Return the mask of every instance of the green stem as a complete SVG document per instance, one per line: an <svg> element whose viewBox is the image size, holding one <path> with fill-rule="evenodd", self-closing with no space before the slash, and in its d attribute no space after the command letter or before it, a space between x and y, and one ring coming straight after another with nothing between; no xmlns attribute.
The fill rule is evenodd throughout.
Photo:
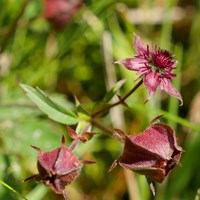
<svg viewBox="0 0 200 200"><path fill-rule="evenodd" d="M114 137L113 136L113 132L115 132L105 127L96 121L97 120L92 119L91 121L92 125L96 126L98 128L104 132L108 134L107 135Z"/></svg>
<svg viewBox="0 0 200 200"><path fill-rule="evenodd" d="M120 104L124 104L125 100L135 91L139 88L140 84L141 86L143 82L143 80L140 80L126 95L122 98L118 99L120 100L112 104L107 106L108 107L105 107L102 109L92 114L92 118L93 118L99 115L104 112L108 111L112 108Z"/></svg>

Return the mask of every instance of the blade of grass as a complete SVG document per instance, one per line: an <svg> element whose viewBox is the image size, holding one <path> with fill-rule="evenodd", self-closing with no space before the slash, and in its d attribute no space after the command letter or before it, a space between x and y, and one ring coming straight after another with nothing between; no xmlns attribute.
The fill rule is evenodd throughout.
<svg viewBox="0 0 200 200"><path fill-rule="evenodd" d="M191 122L186 119L182 118L167 111L166 111L159 109L154 109L156 110L151 110L152 114L152 115L157 116L163 114L163 115L162 119L163 118L173 121L183 126L191 129L198 132L199 134L200 132L200 126ZM142 111L145 112L149 112L147 107L140 104L136 104L134 105L129 105L129 108L136 110Z"/></svg>
<svg viewBox="0 0 200 200"><path fill-rule="evenodd" d="M183 50L181 46L176 46L175 49L175 54L178 61L178 67L176 71L177 77L173 80L173 84L175 88L179 91L180 91L181 85L181 68L182 64ZM171 97L170 97L168 110L169 112L170 113L174 115L178 115L179 106L180 102L176 100L178 99ZM177 125L175 121L168 120L168 124L172 126L176 130Z"/></svg>
<svg viewBox="0 0 200 200"><path fill-rule="evenodd" d="M8 189L19 196L23 199L28 200L27 198L26 198L21 194L13 188L6 183L4 181L0 180L0 184L1 184Z"/></svg>
<svg viewBox="0 0 200 200"><path fill-rule="evenodd" d="M43 185L39 184L41 185L38 185L33 189L31 191L26 197L29 199L27 200L40 200L44 199L44 198L48 191L48 188Z"/></svg>
<svg viewBox="0 0 200 200"><path fill-rule="evenodd" d="M161 36L160 45L161 47L166 49L170 49L171 43L171 39L172 27L173 23L172 18L173 12L169 12L167 13L171 13L170 14L166 16L166 18L165 23L163 23L161 32ZM175 0L168 0L170 1L165 1L167 2L167 6L166 11L169 10L173 9L175 6L177 1Z"/></svg>

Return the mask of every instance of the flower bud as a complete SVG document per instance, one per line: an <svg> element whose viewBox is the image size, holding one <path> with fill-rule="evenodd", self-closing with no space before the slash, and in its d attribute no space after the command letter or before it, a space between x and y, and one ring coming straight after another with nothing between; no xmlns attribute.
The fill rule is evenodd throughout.
<svg viewBox="0 0 200 200"><path fill-rule="evenodd" d="M115 167L117 163L123 167L131 170L135 172L146 176L147 179L150 184L153 193L155 193L152 183L152 180L156 182L161 183L178 162L181 156L182 148L179 146L177 144L174 131L169 125L162 123L153 123L160 117L156 117L152 122L150 126L143 132L137 135L133 135L129 136L122 131L118 129L116 130L121 137L123 138L124 142L124 150L122 154L118 160L114 162L111 168L111 170Z"/></svg>
<svg viewBox="0 0 200 200"><path fill-rule="evenodd" d="M35 180L43 183L56 193L61 195L66 186L76 179L79 175L84 163L91 163L88 161L81 161L77 159L74 155L65 145L65 139L63 135L62 139L62 143L61 147L57 148L56 149L49 152L43 152L40 148L33 146L32 147L38 151L38 160L37 165L39 173L26 179L25 181L29 180L34 178Z"/></svg>
<svg viewBox="0 0 200 200"><path fill-rule="evenodd" d="M82 1L80 0L44 0L44 9L43 14L45 18L49 21L55 30L62 30L75 14L78 12L82 5Z"/></svg>

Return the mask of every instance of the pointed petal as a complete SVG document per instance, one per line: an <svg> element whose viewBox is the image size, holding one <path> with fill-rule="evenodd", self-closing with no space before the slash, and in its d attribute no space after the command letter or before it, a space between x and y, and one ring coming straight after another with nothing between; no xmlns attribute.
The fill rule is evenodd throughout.
<svg viewBox="0 0 200 200"><path fill-rule="evenodd" d="M135 34L134 33L134 38L133 45L135 49L138 54L143 54L147 49L147 45L146 45L141 41L140 37Z"/></svg>
<svg viewBox="0 0 200 200"><path fill-rule="evenodd" d="M176 148L177 152L178 150L175 146L175 142L174 133L173 129L169 126L165 124L161 123L157 123L157 124L152 125L148 128L142 133L137 135L134 135L130 136L131 141L142 147L146 149L151 152L156 154L163 158L163 160L170 160L172 157L173 153Z"/></svg>
<svg viewBox="0 0 200 200"><path fill-rule="evenodd" d="M41 166L39 167L38 168L39 172L42 174L44 170L44 169L48 172L53 172L54 170L55 164L59 155L60 149L61 148L56 148L58 149L55 149L49 152L42 152L44 151L39 152L38 157L38 166Z"/></svg>
<svg viewBox="0 0 200 200"><path fill-rule="evenodd" d="M138 58L126 58L126 59L114 62L116 64L120 64L124 65L127 69L136 71L140 71L141 68L146 68L146 67L145 63L148 62L144 59Z"/></svg>
<svg viewBox="0 0 200 200"><path fill-rule="evenodd" d="M126 137L125 140L124 151L122 155L119 159L119 164L124 167L132 170L135 171L142 173L142 171L150 169L154 166L161 160L162 160L162 156L161 158L157 153L152 152L136 143L132 138Z"/></svg>
<svg viewBox="0 0 200 200"><path fill-rule="evenodd" d="M183 102L181 94L173 87L170 80L165 78L161 79L160 85L160 89L163 90L172 96L173 96L180 100L181 102L180 106L183 105Z"/></svg>
<svg viewBox="0 0 200 200"><path fill-rule="evenodd" d="M56 160L54 167L54 172L55 170L56 174L61 175L69 173L77 169L81 169L82 168L82 164L74 155L67 147L63 146L59 148L59 153Z"/></svg>
<svg viewBox="0 0 200 200"><path fill-rule="evenodd" d="M160 83L159 76L157 73L153 72L152 72L148 74L144 77L144 83L146 87L148 92L148 96L147 101L150 100L153 95L154 95L159 84Z"/></svg>

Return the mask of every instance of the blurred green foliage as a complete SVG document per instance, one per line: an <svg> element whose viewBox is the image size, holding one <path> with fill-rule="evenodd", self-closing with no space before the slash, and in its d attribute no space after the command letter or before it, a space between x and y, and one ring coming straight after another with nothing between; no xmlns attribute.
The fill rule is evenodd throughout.
<svg viewBox="0 0 200 200"><path fill-rule="evenodd" d="M122 1L116 0L85 0L82 8L62 32L55 32L42 15L43 5L41 0L28 1L24 0L0 0L0 7L1 11L0 18L0 151L0 179L30 200L62 199L41 184L34 182L23 183L22 180L37 172L36 163L37 152L29 146L31 145L38 146L47 152L59 146L62 134L66 135L68 146L71 141L66 131L66 127L51 120L34 106L20 87L20 83L37 86L46 92L56 102L66 108L74 108L74 95L78 98L82 105L91 110L95 101L99 105L106 92L107 80L111 78L106 72L104 51L107 44L103 39L106 31L111 36L112 48L111 52L113 60L119 60L126 57L130 57L134 52L132 45L133 31L150 44L155 43L173 52L178 60L177 78L175 84L180 90L185 104L180 108L176 99L169 99L167 95L157 93L153 100L147 104L143 105L147 94L143 86L126 101L131 109L123 108L122 119L126 122L125 129L130 133L139 133L147 127L150 120L159 114L165 113L163 120L175 127L180 145L186 150L181 159L182 167L177 166L164 183L157 186L157 195L153 199L144 176L134 175L132 180L138 184L128 191L126 174L119 166L109 174L108 170L111 164L120 154L122 147L117 141L103 134L98 134L90 141L77 147L76 154L81 160L88 159L96 160L96 164L85 166L79 179L68 187L70 199L105 200L123 200L130 199L130 190L138 190L139 200L172 200L176 199L185 200L194 199L200 184L200 164L199 160L200 134L200 99L199 94L200 78L200 65L199 61L200 53L200 5L198 1L172 0L168 1L160 0L148 1L126 0ZM121 91L121 95L126 93L135 85L134 81L137 77L134 73L126 70L119 66L114 66L111 62L109 67L113 67L116 80L127 79ZM0 190L0 199L5 200L23 199L18 194L1 185ZM110 127L111 119L107 116L101 122ZM98 133L102 131L95 129Z"/></svg>

